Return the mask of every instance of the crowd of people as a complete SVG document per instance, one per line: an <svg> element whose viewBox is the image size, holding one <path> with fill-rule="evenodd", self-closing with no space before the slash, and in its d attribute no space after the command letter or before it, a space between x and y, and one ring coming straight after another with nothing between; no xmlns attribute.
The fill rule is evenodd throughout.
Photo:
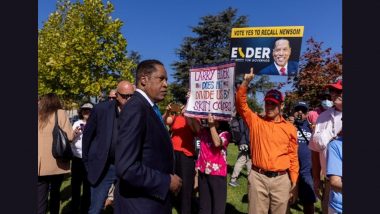
<svg viewBox="0 0 380 214"><path fill-rule="evenodd" d="M299 200L303 204L303 213L315 213L314 206L319 197L322 201L322 214L342 213L342 91L342 79L326 86L328 93L321 101L321 106L312 110L306 102L301 100L293 107L292 114L285 117L283 111L285 98L281 91L273 89L265 93L263 115L253 111L247 104L247 89L254 76L253 69L245 75L242 82L236 88L236 114L231 121L218 120L210 113L203 119L184 116L187 102L168 104L163 116L156 105L163 100L168 90L167 73L163 64L157 60L143 60L136 68L136 84L121 80L115 89L109 92L108 100L94 105L88 102L81 105L78 111L79 120L71 124L57 95L51 93L38 98L38 156L37 213L60 213L60 188L65 174L71 173L71 213L101 213L108 206L112 206L113 213L171 213L174 206L178 213L225 214L227 196L227 184L237 188L240 173L243 167L247 166L248 180L248 213L255 214L283 214L289 212L289 205ZM55 113L58 117L58 124L71 142L73 157L71 161L56 160L52 155L52 133L55 122ZM230 180L227 182L227 148L233 142L238 146L239 153ZM197 139L200 143L198 152L196 146Z"/></svg>

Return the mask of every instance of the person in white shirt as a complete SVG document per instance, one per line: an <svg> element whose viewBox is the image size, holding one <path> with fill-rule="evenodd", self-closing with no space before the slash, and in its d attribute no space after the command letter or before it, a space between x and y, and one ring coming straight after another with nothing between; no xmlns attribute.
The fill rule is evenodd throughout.
<svg viewBox="0 0 380 214"><path fill-rule="evenodd" d="M93 104L89 103L84 103L78 111L79 118L80 119L73 124L73 130L77 129L78 126L82 132L75 137L71 145L71 147L73 154L72 164L71 169L72 169L71 176L72 200L71 205L72 213L88 213L88 209L90 204L90 185L87 180L87 176L86 171L84 165L82 161L82 143L83 131L85 127L87 121L90 115ZM83 185L83 195L81 200L81 188Z"/></svg>
<svg viewBox="0 0 380 214"><path fill-rule="evenodd" d="M328 143L335 139L342 128L342 100L343 88L342 84L343 82L340 76L333 84L329 84L325 87L327 87L332 99L334 103L333 107L328 109L319 115L316 124L314 133L313 133L309 147L312 151L312 161L313 175L314 187L316 194L320 197L319 191L322 190L322 214L328 214L328 206L330 187L329 183L326 177L326 155L327 147ZM322 174L325 186L321 187L321 176Z"/></svg>

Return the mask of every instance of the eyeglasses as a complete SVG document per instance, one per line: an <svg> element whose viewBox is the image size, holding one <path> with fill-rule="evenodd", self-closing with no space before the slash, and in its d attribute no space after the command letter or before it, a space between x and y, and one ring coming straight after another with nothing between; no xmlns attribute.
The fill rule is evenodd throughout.
<svg viewBox="0 0 380 214"><path fill-rule="evenodd" d="M124 99L128 99L134 95L132 94L122 94L118 92L115 92L122 97Z"/></svg>
<svg viewBox="0 0 380 214"><path fill-rule="evenodd" d="M117 98L115 97L113 97L109 96L108 98L109 100L113 100Z"/></svg>

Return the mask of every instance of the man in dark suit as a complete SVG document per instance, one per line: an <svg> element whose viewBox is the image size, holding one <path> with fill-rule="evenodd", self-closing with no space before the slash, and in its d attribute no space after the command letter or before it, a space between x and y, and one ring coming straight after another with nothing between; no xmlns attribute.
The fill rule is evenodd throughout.
<svg viewBox="0 0 380 214"><path fill-rule="evenodd" d="M100 213L104 206L104 203L108 194L108 191L112 184L116 181L115 166L115 149L119 120L119 115L122 109L134 92L135 87L129 81L122 81L118 83L116 94L116 99L98 104L94 107L87 123L83 134L82 147L82 159L88 173L88 177L87 178L91 185L91 202L89 210L90 214L96 213L96 214Z"/></svg>
<svg viewBox="0 0 380 214"><path fill-rule="evenodd" d="M167 92L167 73L162 63L157 60L145 60L140 63L137 68L137 87L136 92L125 107L128 111L123 111L120 116L120 121L119 134L116 149L116 156L115 163L118 180L115 192L115 202L114 213L171 213L171 193L177 194L181 188L182 182L181 178L174 174L174 156L173 149L169 134L164 124L156 103L163 100Z"/></svg>
<svg viewBox="0 0 380 214"><path fill-rule="evenodd" d="M271 64L261 70L258 74L275 75L286 75L293 76L297 74L298 70L298 62L294 61L289 61L289 58L291 54L291 49L290 45L289 40L283 38L276 40L275 45L273 51L273 55L274 63Z"/></svg>

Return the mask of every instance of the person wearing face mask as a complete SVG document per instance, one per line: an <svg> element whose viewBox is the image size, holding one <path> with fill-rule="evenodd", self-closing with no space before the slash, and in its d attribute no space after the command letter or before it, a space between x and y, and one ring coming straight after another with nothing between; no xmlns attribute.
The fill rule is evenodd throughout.
<svg viewBox="0 0 380 214"><path fill-rule="evenodd" d="M334 106L321 113L317 119L315 129L310 142L309 147L313 152L312 155L312 161L313 175L314 187L316 194L320 197L319 191L322 191L322 213L324 214L328 213L328 206L330 187L328 180L326 176L326 155L327 147L328 143L335 139L342 128L342 104L343 88L342 84L343 82L341 77L338 77L334 83L326 85L326 86L334 104ZM324 182L324 187L321 187L320 183L321 179L320 174L322 174Z"/></svg>
<svg viewBox="0 0 380 214"><path fill-rule="evenodd" d="M332 107L333 106L333 102L332 101L328 99L324 99L323 101L322 99L321 105L323 109L323 110L327 110L327 109Z"/></svg>
<svg viewBox="0 0 380 214"><path fill-rule="evenodd" d="M312 130L314 131L317 119L320 114L326 110L332 107L333 107L333 103L331 100L331 96L328 94L324 94L321 100L321 102L320 106L311 111L309 111L307 115L307 119L311 125Z"/></svg>

